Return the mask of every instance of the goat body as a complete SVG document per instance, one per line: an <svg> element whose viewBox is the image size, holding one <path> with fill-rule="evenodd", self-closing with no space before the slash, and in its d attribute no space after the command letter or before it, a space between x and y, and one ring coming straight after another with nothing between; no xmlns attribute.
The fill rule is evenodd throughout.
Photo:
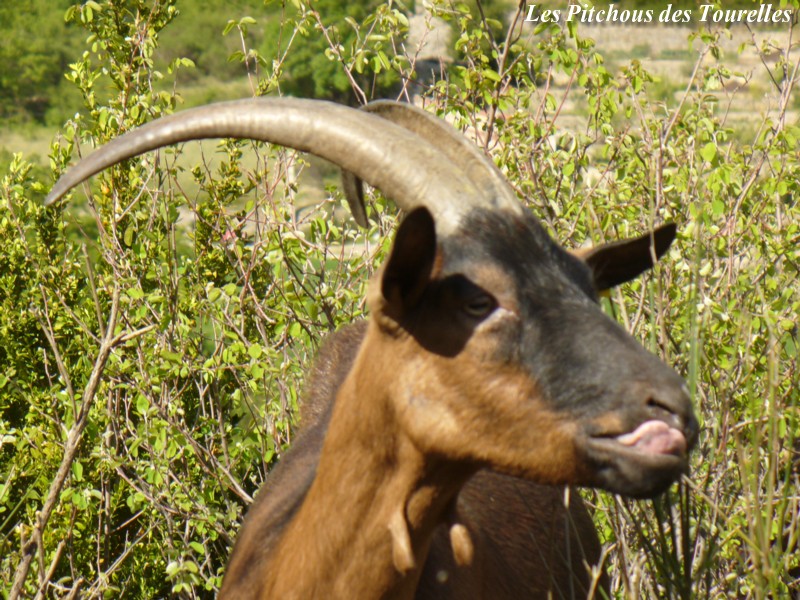
<svg viewBox="0 0 800 600"><path fill-rule="evenodd" d="M150 123L115 140L76 166L57 183L45 203L52 204L78 182L115 162L170 143L209 137L248 137L305 150L334 162L345 171L344 187L357 221L366 222L361 180L381 188L409 213L398 228L390 256L368 289L369 322L344 331L323 351L305 410L305 428L250 510L228 567L220 597L238 599L507 598L584 595L603 583L586 570L600 558L596 534L577 496L565 507L560 486L589 485L638 498L659 494L687 469L687 454L696 439L697 425L684 382L675 372L645 350L598 308L598 292L637 276L666 251L675 236L675 226L665 225L642 237L571 255L556 244L524 208L494 163L447 124L416 108L385 101L356 110L321 102L274 98L225 103L188 110Z"/></svg>
<svg viewBox="0 0 800 600"><path fill-rule="evenodd" d="M250 512L229 565L224 597L343 598L537 597L551 593L565 596L584 595L605 579L593 580L588 569L599 560L599 543L580 500L564 508L562 488L540 486L513 477L534 470L536 483L567 484L593 477L581 471L584 459L573 441L573 421L593 420L598 396L625 412L627 402L646 414L682 401L681 382L602 314L591 300L593 280L583 264L607 265L641 241L599 249L580 260L557 248L531 217L477 215L463 239L437 242L428 215L421 209L404 220L387 264L370 289L371 321L340 334L322 353L305 412L306 430ZM643 484L637 466L627 482L603 482L612 489L618 485L646 495L675 477L668 471ZM623 423L599 410L597 427L611 431L636 429ZM482 304L485 289L494 289L498 305L510 307L506 313ZM604 267L616 282L632 275ZM569 408L552 409L548 399L556 396ZM533 382L520 371L520 364L537 371ZM529 311L537 326L528 328L520 314ZM505 474L484 470L486 466L504 465ZM626 375L621 382L609 376L609 369ZM573 330L580 334L574 340L558 332ZM642 266L631 260L634 274ZM548 293L559 288L560 298Z"/></svg>

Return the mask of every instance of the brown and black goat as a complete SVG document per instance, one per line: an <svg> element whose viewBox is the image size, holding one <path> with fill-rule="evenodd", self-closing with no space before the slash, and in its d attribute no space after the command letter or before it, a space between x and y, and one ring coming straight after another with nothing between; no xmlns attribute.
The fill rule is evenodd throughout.
<svg viewBox="0 0 800 600"><path fill-rule="evenodd" d="M423 111L394 103L379 103L361 111L322 102L292 99L256 99L205 106L166 117L118 138L77 165L57 183L47 200L50 204L83 179L119 161L168 144L200 138L251 138L308 151L346 170L345 188L357 221L365 222L360 179L378 188L409 213L397 230L393 250L369 290L370 320L335 335L320 359L302 433L273 473L248 514L229 563L220 598L488 598L585 597L595 583L585 567L600 557L596 535L577 497L564 509L562 485L594 486L634 497L657 495L683 473L698 429L683 380L599 310L597 292L638 275L666 250L675 234L669 225L637 240L604 246L578 256L561 249L523 207L496 167L456 131Z"/></svg>

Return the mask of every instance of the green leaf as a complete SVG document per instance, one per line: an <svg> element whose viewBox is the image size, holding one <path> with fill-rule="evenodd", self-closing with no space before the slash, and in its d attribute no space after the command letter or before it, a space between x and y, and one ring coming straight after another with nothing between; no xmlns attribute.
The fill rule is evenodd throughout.
<svg viewBox="0 0 800 600"><path fill-rule="evenodd" d="M183 355L177 352L166 350L162 350L159 355L164 359L170 362L179 364L183 362Z"/></svg>
<svg viewBox="0 0 800 600"><path fill-rule="evenodd" d="M134 224L130 224L126 229L123 236L123 243L128 247L132 246L134 235L136 230Z"/></svg>
<svg viewBox="0 0 800 600"><path fill-rule="evenodd" d="M194 541L190 541L192 542L189 542L190 547L197 553L204 556L206 555L206 550L204 546L198 542Z"/></svg>
<svg viewBox="0 0 800 600"><path fill-rule="evenodd" d="M712 162L717 154L717 146L714 142L710 142L705 145L701 149L699 153L704 160L708 162Z"/></svg>
<svg viewBox="0 0 800 600"><path fill-rule="evenodd" d="M76 482L80 482L83 481L83 465L79 461L75 461L72 465L72 471L73 477Z"/></svg>
<svg viewBox="0 0 800 600"><path fill-rule="evenodd" d="M133 287L126 290L126 295L133 300L138 300L144 297L144 292L138 287Z"/></svg>
<svg viewBox="0 0 800 600"><path fill-rule="evenodd" d="M500 82L501 78L499 74L492 69L485 68L482 72L485 77L491 81Z"/></svg>

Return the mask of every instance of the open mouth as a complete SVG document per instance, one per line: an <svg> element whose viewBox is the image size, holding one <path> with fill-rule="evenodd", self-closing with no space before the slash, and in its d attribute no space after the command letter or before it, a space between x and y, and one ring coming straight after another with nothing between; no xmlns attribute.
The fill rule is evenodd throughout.
<svg viewBox="0 0 800 600"><path fill-rule="evenodd" d="M588 458L595 466L596 479L594 483L610 491L634 497L649 497L659 494L686 471L688 444L686 436L683 432L660 420L648 420L638 426L631 432L615 435L592 436L587 441Z"/></svg>
<svg viewBox="0 0 800 600"><path fill-rule="evenodd" d="M643 454L685 456L687 449L687 443L685 435L680 431L659 420L650 420L642 424L632 432L618 436L614 439L620 444L643 453Z"/></svg>

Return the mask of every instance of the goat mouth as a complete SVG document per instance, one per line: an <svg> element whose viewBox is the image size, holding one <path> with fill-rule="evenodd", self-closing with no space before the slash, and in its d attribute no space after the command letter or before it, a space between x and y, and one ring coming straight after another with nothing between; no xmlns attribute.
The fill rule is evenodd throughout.
<svg viewBox="0 0 800 600"><path fill-rule="evenodd" d="M685 435L677 429L660 420L650 420L640 425L632 432L615 437L614 440L621 445L635 450L644 454L685 456L687 449L687 443Z"/></svg>
<svg viewBox="0 0 800 600"><path fill-rule="evenodd" d="M601 435L591 436L587 441L587 447L590 460L595 466L596 479L593 483L613 492L635 497L652 497L662 492L685 472L688 466L687 455L689 445L685 433L660 420L648 420L636 427L633 431L622 434Z"/></svg>
<svg viewBox="0 0 800 600"><path fill-rule="evenodd" d="M597 434L590 437L590 444L630 454L639 454L643 457L666 457L671 456L683 459L687 453L688 445L686 435L681 431L663 421L654 419L643 422L631 432L620 434Z"/></svg>

